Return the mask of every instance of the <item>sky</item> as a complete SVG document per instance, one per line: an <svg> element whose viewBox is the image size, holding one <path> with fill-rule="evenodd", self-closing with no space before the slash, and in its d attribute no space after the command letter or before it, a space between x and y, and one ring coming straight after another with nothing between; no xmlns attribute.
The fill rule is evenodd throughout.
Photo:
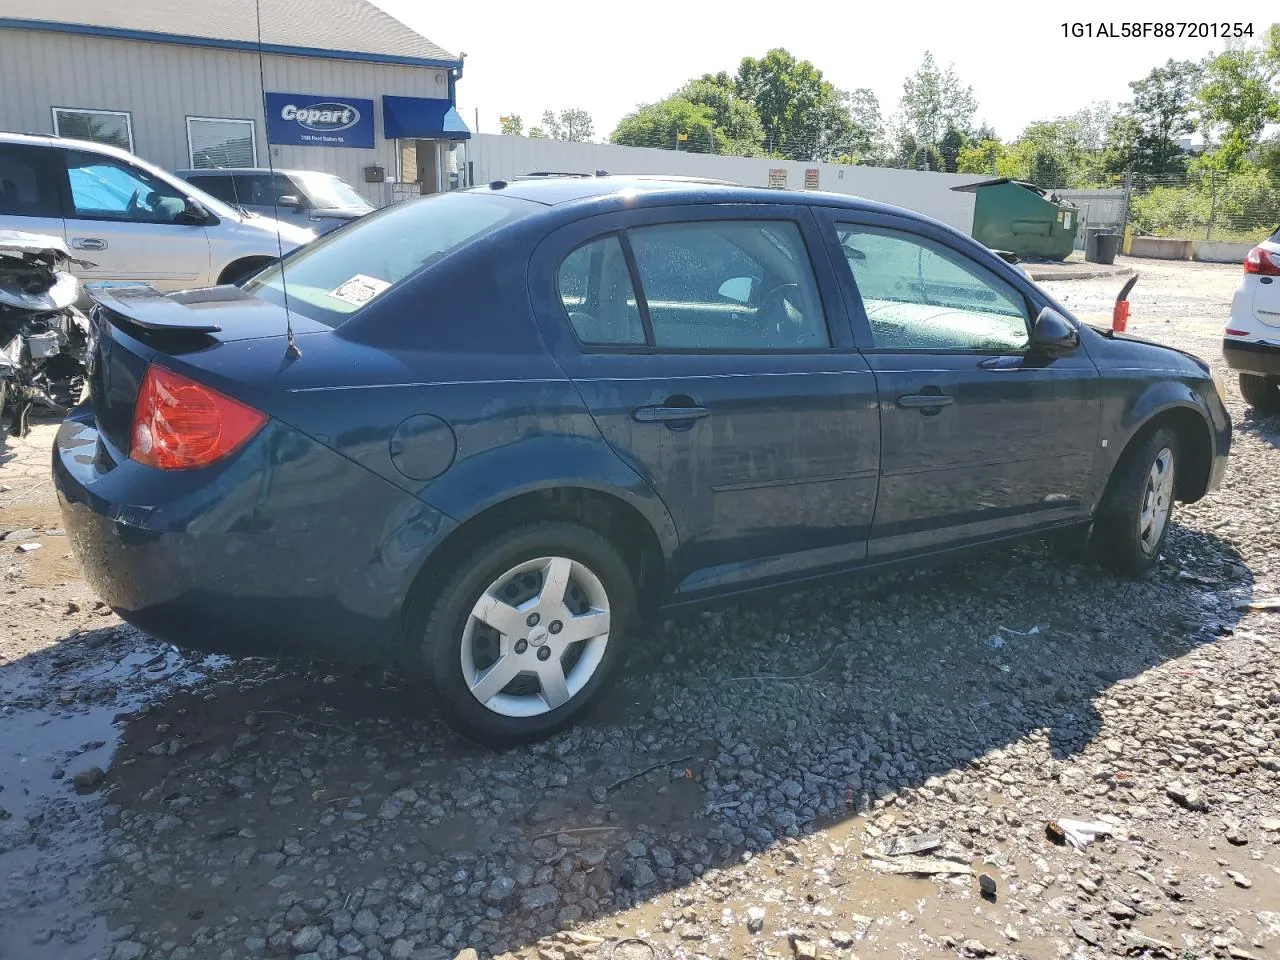
<svg viewBox="0 0 1280 960"><path fill-rule="evenodd" d="M1130 96L1127 84L1168 59L1198 58L1225 45L1221 39L1064 37L1063 22L1119 24L1127 22L1202 23L1208 13L1221 11L1230 22L1252 23L1256 41L1272 19L1258 13L1266 4L1233 3L1220 6L1180 0L1046 4L949 3L917 0L869 4L821 1L713 3L706 0L645 0L638 2L491 0L484 5L448 7L416 0L372 0L388 12L450 52L467 54L464 75L458 85L458 108L468 125L485 133L499 133L499 116L517 112L529 127L546 111L580 106L592 115L596 140L606 139L620 118L640 104L664 98L689 79L707 72L734 71L743 56L760 56L777 45L813 62L839 89L871 88L886 119L896 110L904 78L918 66L925 51L930 49L941 66L953 62L962 81L972 86L979 102L977 121L990 123L1004 140L1015 138L1028 122L1070 114L1094 101L1122 102Z"/></svg>

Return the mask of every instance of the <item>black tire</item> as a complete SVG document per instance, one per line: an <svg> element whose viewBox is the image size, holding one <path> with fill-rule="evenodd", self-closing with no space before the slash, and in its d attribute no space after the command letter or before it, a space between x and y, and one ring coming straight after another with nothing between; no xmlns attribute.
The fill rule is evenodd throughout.
<svg viewBox="0 0 1280 960"><path fill-rule="evenodd" d="M513 528L467 551L460 568L436 595L419 639L419 654L446 720L461 735L491 747L504 747L543 739L572 724L594 705L616 676L626 658L626 651L636 626L637 592L633 573L621 555L604 537L589 528L562 521L544 521ZM511 717L488 709L470 690L462 668L463 638L473 607L482 594L505 573L523 563L544 557L563 557L582 564L599 580L607 595L610 614L608 641L595 671L576 694L560 706L533 717Z"/></svg>
<svg viewBox="0 0 1280 960"><path fill-rule="evenodd" d="M1160 427L1134 443L1124 454L1117 465L1098 513L1093 539L1094 556L1101 564L1119 573L1138 579L1145 577L1157 560L1167 537L1173 514L1173 501L1180 461L1177 433L1169 427ZM1165 450L1172 456L1170 487L1167 496L1167 515L1158 536L1152 541L1143 537L1140 521L1149 493L1149 482L1156 459Z"/></svg>
<svg viewBox="0 0 1280 960"><path fill-rule="evenodd" d="M1280 413L1280 378L1246 373L1240 373L1239 378L1240 389L1246 401L1256 412L1264 414Z"/></svg>

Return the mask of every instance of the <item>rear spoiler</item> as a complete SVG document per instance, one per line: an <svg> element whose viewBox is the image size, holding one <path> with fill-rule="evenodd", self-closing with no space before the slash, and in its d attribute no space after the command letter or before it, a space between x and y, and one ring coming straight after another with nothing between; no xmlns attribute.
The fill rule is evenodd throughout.
<svg viewBox="0 0 1280 960"><path fill-rule="evenodd" d="M123 318L129 323L147 331L199 334L219 333L223 327L201 316L199 307L214 306L253 298L239 287L230 285L166 294L148 284L109 282L91 282L83 285L84 290L94 303Z"/></svg>

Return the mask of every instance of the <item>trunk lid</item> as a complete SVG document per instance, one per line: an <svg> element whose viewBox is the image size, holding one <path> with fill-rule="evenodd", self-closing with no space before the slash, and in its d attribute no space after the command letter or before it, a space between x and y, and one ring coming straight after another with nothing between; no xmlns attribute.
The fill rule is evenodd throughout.
<svg viewBox="0 0 1280 960"><path fill-rule="evenodd" d="M280 307L252 296L237 286L225 286L166 294L146 285L89 283L84 288L93 302L90 339L86 353L89 396L100 431L111 444L127 455L131 446L131 427L136 399L147 368L153 359L205 352L224 343L282 337L286 329L286 312ZM330 328L295 314L292 318L295 334L326 331Z"/></svg>

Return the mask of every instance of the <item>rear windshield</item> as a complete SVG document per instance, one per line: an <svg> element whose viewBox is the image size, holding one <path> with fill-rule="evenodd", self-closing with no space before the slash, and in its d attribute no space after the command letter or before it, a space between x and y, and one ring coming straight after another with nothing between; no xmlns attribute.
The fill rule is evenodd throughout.
<svg viewBox="0 0 1280 960"><path fill-rule="evenodd" d="M245 283L245 290L258 297L284 306L286 289L289 309L334 328L386 292L460 247L537 209L540 205L508 196L461 192L404 201L370 214L336 232L315 240Z"/></svg>

